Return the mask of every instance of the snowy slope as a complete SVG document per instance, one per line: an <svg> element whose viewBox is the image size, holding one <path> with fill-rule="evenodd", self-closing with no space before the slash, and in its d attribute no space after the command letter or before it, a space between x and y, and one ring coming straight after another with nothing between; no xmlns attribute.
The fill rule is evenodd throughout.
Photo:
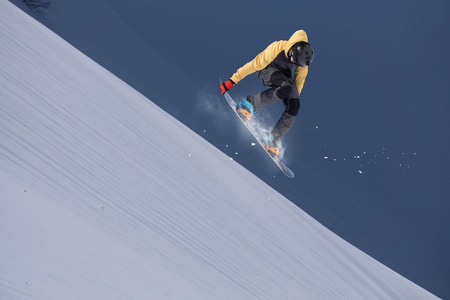
<svg viewBox="0 0 450 300"><path fill-rule="evenodd" d="M8 2L0 1L0 186L0 299L434 299L433 295L367 256L329 231L267 185L125 84Z"/></svg>

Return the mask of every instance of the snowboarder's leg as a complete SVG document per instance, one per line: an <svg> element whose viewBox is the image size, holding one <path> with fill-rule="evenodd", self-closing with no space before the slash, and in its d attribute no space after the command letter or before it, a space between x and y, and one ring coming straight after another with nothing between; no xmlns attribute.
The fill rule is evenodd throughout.
<svg viewBox="0 0 450 300"><path fill-rule="evenodd" d="M285 135L290 129L294 123L299 111L300 107L300 102L298 97L294 98L291 98L283 101L286 109L271 132L271 133L275 140L279 142L283 139Z"/></svg>
<svg viewBox="0 0 450 300"><path fill-rule="evenodd" d="M287 76L282 72L278 69L273 67L268 67L259 72L258 76L261 81L268 89L261 92L256 93L252 95L247 96L248 101L252 104L255 111L266 105L280 101L284 101L293 97L298 97L298 92L293 79Z"/></svg>
<svg viewBox="0 0 450 300"><path fill-rule="evenodd" d="M300 109L300 103L296 86L294 80L277 69L269 66L268 68L261 70L258 76L265 86L270 87L267 90L251 95L247 97L249 101L253 106L255 111L266 105L277 102L282 101L286 109L275 126L269 134L273 137L275 145L276 144L280 143L283 138L292 126Z"/></svg>

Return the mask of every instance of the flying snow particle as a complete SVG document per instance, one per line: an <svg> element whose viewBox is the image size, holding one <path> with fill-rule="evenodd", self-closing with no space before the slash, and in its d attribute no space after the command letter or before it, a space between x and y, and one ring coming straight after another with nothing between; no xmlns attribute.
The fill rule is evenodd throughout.
<svg viewBox="0 0 450 300"><path fill-rule="evenodd" d="M252 147L253 146L257 145L255 143L251 143Z"/></svg>
<svg viewBox="0 0 450 300"><path fill-rule="evenodd" d="M360 170L357 171L361 174L362 174L364 173Z"/></svg>

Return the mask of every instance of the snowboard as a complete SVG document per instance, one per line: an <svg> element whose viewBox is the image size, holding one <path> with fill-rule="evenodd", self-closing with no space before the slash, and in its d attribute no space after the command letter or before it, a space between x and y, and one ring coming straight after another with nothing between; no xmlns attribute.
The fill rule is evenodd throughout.
<svg viewBox="0 0 450 300"><path fill-rule="evenodd" d="M265 144L262 142L262 138L261 137L252 124L252 121L246 122L243 121L238 114L236 110L236 108L237 104L229 94L228 92L225 92L224 95L227 102L238 117L243 123L265 151L269 156L286 176L290 178L294 178L294 174L292 170L287 167L281 160L278 156L271 156L268 151Z"/></svg>

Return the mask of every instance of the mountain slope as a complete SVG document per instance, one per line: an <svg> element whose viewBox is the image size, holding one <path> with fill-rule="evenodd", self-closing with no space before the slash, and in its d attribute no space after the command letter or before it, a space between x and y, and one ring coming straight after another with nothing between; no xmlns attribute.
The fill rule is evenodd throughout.
<svg viewBox="0 0 450 300"><path fill-rule="evenodd" d="M6 299L280 299L362 299L379 298L430 299L434 296L369 257L330 232L274 190L135 91L8 2L0 2L0 19L0 83L0 230L2 241L0 249L0 295Z"/></svg>

